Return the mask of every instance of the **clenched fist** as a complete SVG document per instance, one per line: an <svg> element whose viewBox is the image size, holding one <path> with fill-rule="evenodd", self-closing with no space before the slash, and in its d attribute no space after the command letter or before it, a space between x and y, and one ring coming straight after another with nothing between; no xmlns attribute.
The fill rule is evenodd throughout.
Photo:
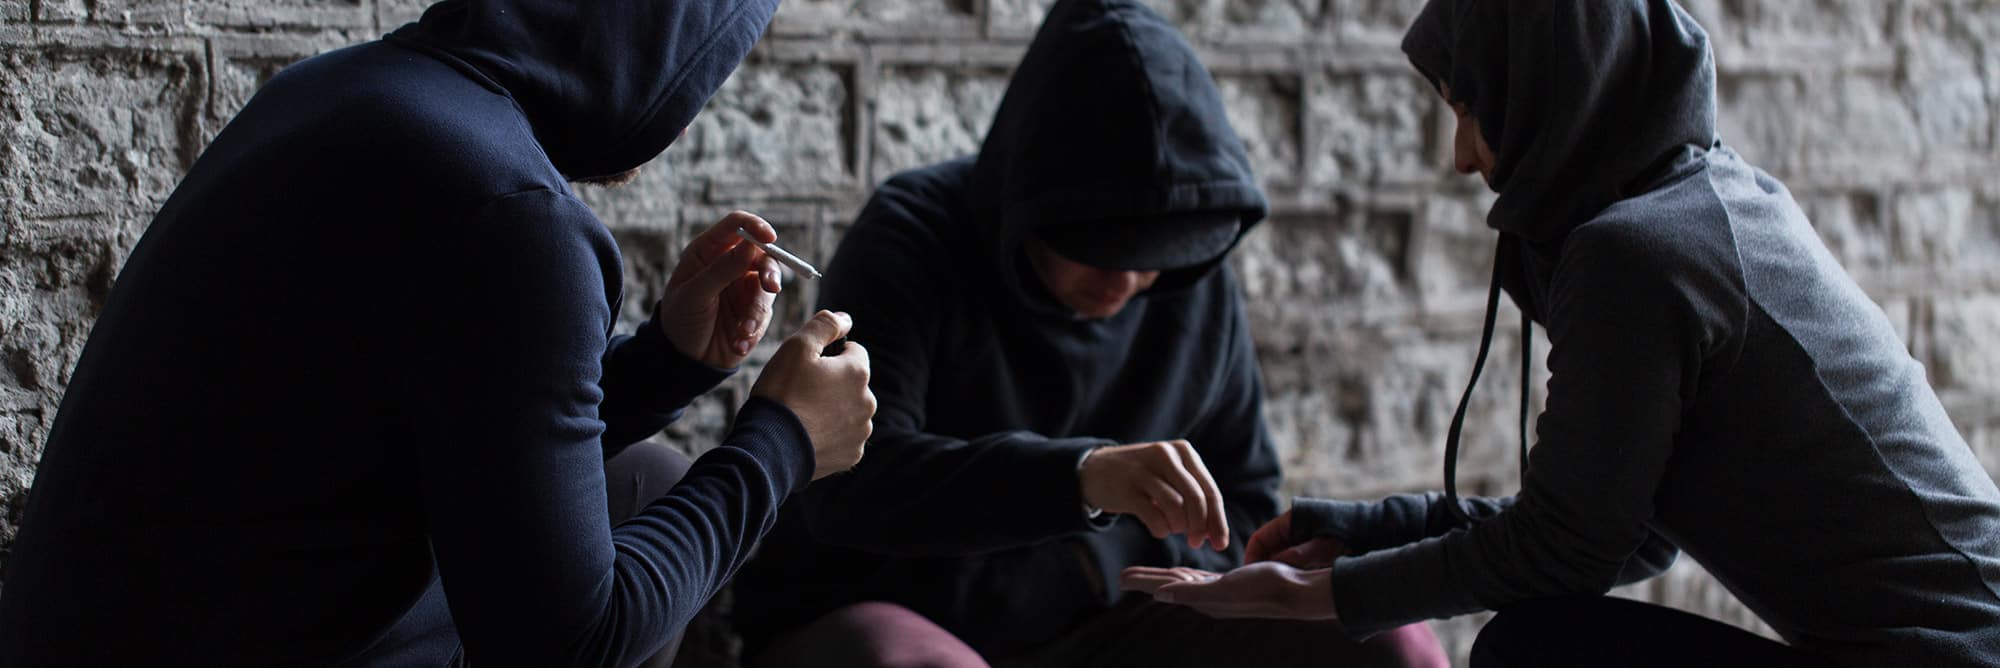
<svg viewBox="0 0 2000 668"><path fill-rule="evenodd" d="M821 310L776 350L754 385L751 394L774 400L793 411L809 434L815 454L814 480L851 468L861 459L877 404L869 387L870 363L866 350L857 343L847 341L837 355L822 356L823 349L846 335L853 322L847 314Z"/></svg>

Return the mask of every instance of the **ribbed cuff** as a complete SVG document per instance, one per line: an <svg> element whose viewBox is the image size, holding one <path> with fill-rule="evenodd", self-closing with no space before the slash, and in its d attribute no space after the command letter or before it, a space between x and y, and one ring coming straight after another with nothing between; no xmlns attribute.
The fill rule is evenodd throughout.
<svg viewBox="0 0 2000 668"><path fill-rule="evenodd" d="M1113 443L1105 439L1072 437L1068 438L1051 438L1037 442L1020 442L1009 444L1020 464L1020 472L1029 479L1022 481L1026 489L1046 490L1047 494L1037 495L1031 507L1021 509L1024 516L1040 518L1034 526L1049 526L1051 535L1084 530L1100 530L1109 526L1115 517L1108 513L1090 519L1084 511L1080 467L1083 457L1093 450Z"/></svg>
<svg viewBox="0 0 2000 668"><path fill-rule="evenodd" d="M810 483L817 462L810 436L794 413L779 402L754 395L741 408L725 444L745 450L754 458L768 467L778 487L790 493L796 493Z"/></svg>
<svg viewBox="0 0 2000 668"><path fill-rule="evenodd" d="M1294 498L1291 539L1296 543L1323 536L1331 536L1341 541L1353 555L1395 548L1446 533L1459 525L1449 514L1439 493L1392 495L1376 501L1355 501ZM1491 516L1506 506L1505 502L1472 498L1475 517Z"/></svg>
<svg viewBox="0 0 2000 668"><path fill-rule="evenodd" d="M1083 497L1082 490L1081 472L1085 461L1091 453L1111 443L1108 441L1084 448L1078 451L1075 461L1075 485L1077 489L1079 502L1079 510L1083 515L1087 528L1094 531L1100 531L1109 527L1117 520L1115 514L1105 512L1100 508L1090 507Z"/></svg>

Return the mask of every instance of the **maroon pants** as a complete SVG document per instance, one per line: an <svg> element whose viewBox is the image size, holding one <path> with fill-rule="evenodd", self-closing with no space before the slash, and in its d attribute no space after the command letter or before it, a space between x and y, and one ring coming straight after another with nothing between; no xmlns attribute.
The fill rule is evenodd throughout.
<svg viewBox="0 0 2000 668"><path fill-rule="evenodd" d="M870 602L845 607L779 639L755 659L757 668L807 665L846 668L971 668L1028 666L1043 667L1124 665L1227 665L1349 667L1446 667L1450 662L1427 624L1415 624L1379 634L1357 644L1336 623L1271 620L1224 620L1211 618L1184 607L1157 603L1143 596L1132 596L1048 645L1019 656L989 660L940 627L908 609L890 603Z"/></svg>

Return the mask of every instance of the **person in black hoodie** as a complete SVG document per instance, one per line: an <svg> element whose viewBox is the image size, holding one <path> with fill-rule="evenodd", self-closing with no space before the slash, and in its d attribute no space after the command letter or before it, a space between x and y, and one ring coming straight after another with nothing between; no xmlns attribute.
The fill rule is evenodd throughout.
<svg viewBox="0 0 2000 668"><path fill-rule="evenodd" d="M570 2L551 0L466 0L441 3L385 39L310 58L273 77L201 155L133 250L76 366L37 473L0 602L0 665L440 665L627 666L656 654L735 571L791 493L858 458L872 409L864 351L821 357L851 321L822 312L774 354L723 442L696 460L670 492L613 510L634 516L614 527L607 519L607 487L634 495L638 468L607 477L605 460L654 433L745 359L767 323L778 267L734 232L775 239L771 226L749 214L732 214L689 244L653 317L629 336L610 336L623 282L615 241L567 183L626 174L667 147L762 34L777 0Z"/></svg>
<svg viewBox="0 0 2000 668"><path fill-rule="evenodd" d="M1549 333L1551 379L1520 493L1505 499L1458 499L1450 480L1461 415L1448 435L1446 492L1362 502L1303 500L1251 539L1251 559L1272 558L1221 577L1185 570L1134 569L1125 584L1223 617L1337 618L1355 633L1480 610L1499 610L1472 648L1474 666L2000 666L2000 491L1979 465L1884 314L1836 263L1782 183L1748 164L1715 136L1715 67L1705 32L1670 0L1431 0L1408 32L1403 49L1458 113L1457 169L1481 174L1499 195L1486 220L1501 238L1480 361L1484 360L1500 288ZM1784 639L1783 644L1689 613L1600 595L1615 585L1649 577L1668 567L1679 550L1698 560Z"/></svg>
<svg viewBox="0 0 2000 668"><path fill-rule="evenodd" d="M1134 597L1118 603L1117 573L1134 564L1226 568L1241 563L1241 537L1276 514L1280 468L1262 421L1259 365L1226 252L1265 215L1266 205L1211 78L1183 38L1159 15L1131 0L1064 0L1054 5L1016 70L979 154L895 175L880 187L843 240L827 271L820 305L854 312L853 338L875 352L873 387L882 404L868 460L849 473L819 482L791 504L736 586L738 624L758 665L979 665L988 660L1042 666L1227 661L1239 651L1221 638L1254 638L1282 663L1443 663L1429 627L1419 624L1359 647L1315 625L1253 623L1213 633L1199 616Z"/></svg>

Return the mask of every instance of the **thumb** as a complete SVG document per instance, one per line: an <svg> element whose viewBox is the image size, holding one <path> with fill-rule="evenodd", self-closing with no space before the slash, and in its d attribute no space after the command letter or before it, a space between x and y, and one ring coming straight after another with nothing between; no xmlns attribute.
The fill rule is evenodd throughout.
<svg viewBox="0 0 2000 668"><path fill-rule="evenodd" d="M1268 561L1274 561L1298 567L1304 567L1310 560L1304 549L1305 545L1301 544L1283 550L1269 557Z"/></svg>
<svg viewBox="0 0 2000 668"><path fill-rule="evenodd" d="M847 335L852 325L852 318L847 313L821 310L806 322L793 336L814 351L822 350L833 342Z"/></svg>

